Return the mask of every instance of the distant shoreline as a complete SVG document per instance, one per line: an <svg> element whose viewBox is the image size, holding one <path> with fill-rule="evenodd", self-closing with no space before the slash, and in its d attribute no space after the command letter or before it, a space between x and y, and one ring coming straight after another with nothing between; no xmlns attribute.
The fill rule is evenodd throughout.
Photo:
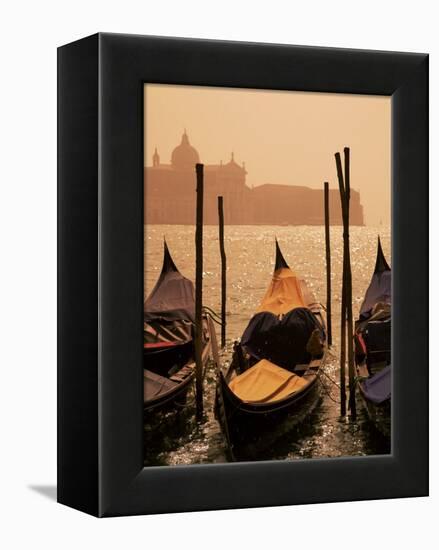
<svg viewBox="0 0 439 550"><path fill-rule="evenodd" d="M310 222L305 224L301 223L296 224L288 223L282 224L284 223L268 223L236 223L226 224L224 225L237 226L255 226L286 227L302 227L300 226L324 227L324 222L314 223ZM153 226L173 225L178 226L191 226L195 227L195 223L178 223L174 222L160 223L151 223L144 221L144 225ZM351 223L349 227L366 227L368 224L359 224ZM335 227L342 227L342 223L331 223L330 226ZM207 226L217 226L217 223L211 223L207 222L202 225Z"/></svg>

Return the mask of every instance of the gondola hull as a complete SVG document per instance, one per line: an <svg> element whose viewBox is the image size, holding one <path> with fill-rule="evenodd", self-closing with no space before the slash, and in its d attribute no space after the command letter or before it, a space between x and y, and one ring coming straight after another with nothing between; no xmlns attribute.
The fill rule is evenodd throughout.
<svg viewBox="0 0 439 550"><path fill-rule="evenodd" d="M144 398L144 415L146 418L152 413L163 412L172 409L179 410L185 406L188 392L193 384L195 377L195 364L193 351L191 348L191 352L187 355L187 350L183 351L179 354L175 353L174 350L170 350L169 357L169 364L172 365L172 361L176 361L180 358L188 355L187 360L180 365L180 367L174 376L175 384L166 391L160 393L155 397L148 399ZM204 322L203 343L202 359L203 365L204 370L210 357L212 348L212 342L216 335L211 323L205 318ZM151 359L146 352L144 355L144 395L147 395L147 384L155 382L147 377L155 374L148 370L148 361ZM193 348L192 342L187 343ZM163 358L164 363L167 358Z"/></svg>
<svg viewBox="0 0 439 550"><path fill-rule="evenodd" d="M366 397L362 384L360 382L359 387L359 393L363 404L367 412L368 417L378 431L386 438L390 437L391 433L391 399L388 399L379 404L374 403Z"/></svg>
<svg viewBox="0 0 439 550"><path fill-rule="evenodd" d="M313 380L306 389L278 402L269 403L264 405L247 403L237 398L229 388L224 377L221 373L217 393L217 415L227 439L230 452L235 460L245 460L260 459L260 454L265 451L278 440L290 432L304 421L318 405L321 397L321 385L318 380L317 374L313 374Z"/></svg>
<svg viewBox="0 0 439 550"><path fill-rule="evenodd" d="M391 270L385 258L381 245L380 239L378 238L377 254L374 272L360 309L360 316L355 325L355 358L358 375L362 381L358 384L358 392L370 420L381 434L387 438L391 436L391 394L390 385L379 399L371 400L365 387L381 376L382 381L384 373L391 363Z"/></svg>
<svg viewBox="0 0 439 550"><path fill-rule="evenodd" d="M317 406L320 400L321 385L319 379L319 371L326 358L326 343L325 326L321 313L321 309L305 280L297 277L287 264L276 240L276 259L272 280L259 307L244 331L240 343L236 343L232 362L226 371L219 370L216 397L216 416L220 423L232 460L252 460L261 459L261 454L305 420Z"/></svg>
<svg viewBox="0 0 439 550"><path fill-rule="evenodd" d="M145 419L150 413L163 412L173 409L179 410L178 409L185 406L187 399L187 394L193 382L195 375L195 371L193 368L193 372L185 381L175 388L175 390L166 395L161 395L156 399L144 403L144 413Z"/></svg>
<svg viewBox="0 0 439 550"><path fill-rule="evenodd" d="M196 371L194 341L195 313L195 292L193 283L179 272L171 256L166 242L164 242L164 255L161 273L153 289L144 303L144 416L149 416L163 410L174 408L178 410L185 406L188 392L194 380ZM216 337L207 313L203 315L202 340L202 363L205 368L209 359L213 342Z"/></svg>
<svg viewBox="0 0 439 550"><path fill-rule="evenodd" d="M383 363L375 363L371 361L363 360L357 360L357 355L356 358L357 374L361 380L358 384L358 394L370 421L381 434L386 437L390 437L391 431L391 399L390 397L379 403L377 403L368 398L364 384L371 376L368 372L379 372L383 367Z"/></svg>

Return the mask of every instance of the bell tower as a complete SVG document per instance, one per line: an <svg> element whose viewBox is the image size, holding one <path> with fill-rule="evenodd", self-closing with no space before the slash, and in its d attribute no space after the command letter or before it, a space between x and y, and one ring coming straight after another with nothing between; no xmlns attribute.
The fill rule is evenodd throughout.
<svg viewBox="0 0 439 550"><path fill-rule="evenodd" d="M157 167L160 163L160 157L157 151L157 147L155 147L155 150L153 156L153 167Z"/></svg>

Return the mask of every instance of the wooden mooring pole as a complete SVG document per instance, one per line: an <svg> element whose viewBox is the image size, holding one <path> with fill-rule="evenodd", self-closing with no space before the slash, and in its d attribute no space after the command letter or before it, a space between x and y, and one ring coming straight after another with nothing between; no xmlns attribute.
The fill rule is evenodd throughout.
<svg viewBox="0 0 439 550"><path fill-rule="evenodd" d="M196 373L196 416L197 420L201 420L203 413L203 385L202 340L203 329L202 308L202 294L203 256L203 206L204 184L204 174L203 176L204 165L196 163L196 219L195 242L196 253L195 260L196 265L195 282L195 351Z"/></svg>
<svg viewBox="0 0 439 550"><path fill-rule="evenodd" d="M350 148L344 147L344 169L345 181L346 203L347 246L347 258L346 262L347 272L347 299L346 303L347 309L347 327L348 349L348 364L349 386L349 406L352 420L356 421L355 378L354 349L353 348L353 324L352 301L352 273L350 255L350 237L349 233L350 201Z"/></svg>
<svg viewBox="0 0 439 550"><path fill-rule="evenodd" d="M224 242L224 221L223 198L222 196L218 196L218 206L219 228L219 241L221 260L221 331L221 347L224 348L226 344L226 268L226 258Z"/></svg>
<svg viewBox="0 0 439 550"><path fill-rule="evenodd" d="M346 336L347 338L349 389L349 407L352 419L356 420L355 387L355 370L353 348L353 326L352 303L352 276L350 254L349 218L350 194L350 150L346 147L344 150L344 176L339 152L335 154L339 185L343 223L343 271L342 294L341 321L341 340L340 361L341 405L342 415L346 414L345 366L346 360Z"/></svg>
<svg viewBox="0 0 439 550"><path fill-rule="evenodd" d="M329 207L329 183L324 181L324 205L325 227L326 262L326 280L327 284L326 287L327 291L326 308L327 327L328 347L332 346L332 328L331 293L331 263L330 240L330 230Z"/></svg>
<svg viewBox="0 0 439 550"><path fill-rule="evenodd" d="M345 189L340 155L337 151L335 155L338 181L339 185L341 205L343 225L343 260L342 283L341 312L341 326L340 349L340 390L341 412L342 417L346 415L346 374L345 370L346 362L346 254L345 225Z"/></svg>

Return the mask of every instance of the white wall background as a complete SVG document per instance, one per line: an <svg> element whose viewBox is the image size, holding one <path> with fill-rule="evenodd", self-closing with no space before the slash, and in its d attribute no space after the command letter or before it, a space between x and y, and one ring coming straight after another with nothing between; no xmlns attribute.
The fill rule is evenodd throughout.
<svg viewBox="0 0 439 550"><path fill-rule="evenodd" d="M0 112L0 434L0 545L4 548L92 548L98 545L110 548L132 547L219 548L226 544L234 548L318 547L327 548L384 548L398 545L432 548L437 539L438 475L437 399L431 403L431 498L156 516L97 520L55 503L53 497L56 478L56 47L98 31L102 31L388 50L430 52L431 77L431 126L437 129L438 105L438 20L433 1L419 0L415 2L371 0L364 2L345 1L251 2L223 0L219 2L187 0L146 2L127 0L58 2L43 0L2 3L0 22L1 59ZM434 271L437 259L435 241L439 235L434 206L438 204L437 186L431 185L431 266ZM437 164L434 157L438 144L433 130L431 145L431 182L437 179ZM438 365L432 362L431 387L438 386ZM438 309L438 292L431 288L431 310ZM432 324L432 341L435 348L437 323Z"/></svg>

